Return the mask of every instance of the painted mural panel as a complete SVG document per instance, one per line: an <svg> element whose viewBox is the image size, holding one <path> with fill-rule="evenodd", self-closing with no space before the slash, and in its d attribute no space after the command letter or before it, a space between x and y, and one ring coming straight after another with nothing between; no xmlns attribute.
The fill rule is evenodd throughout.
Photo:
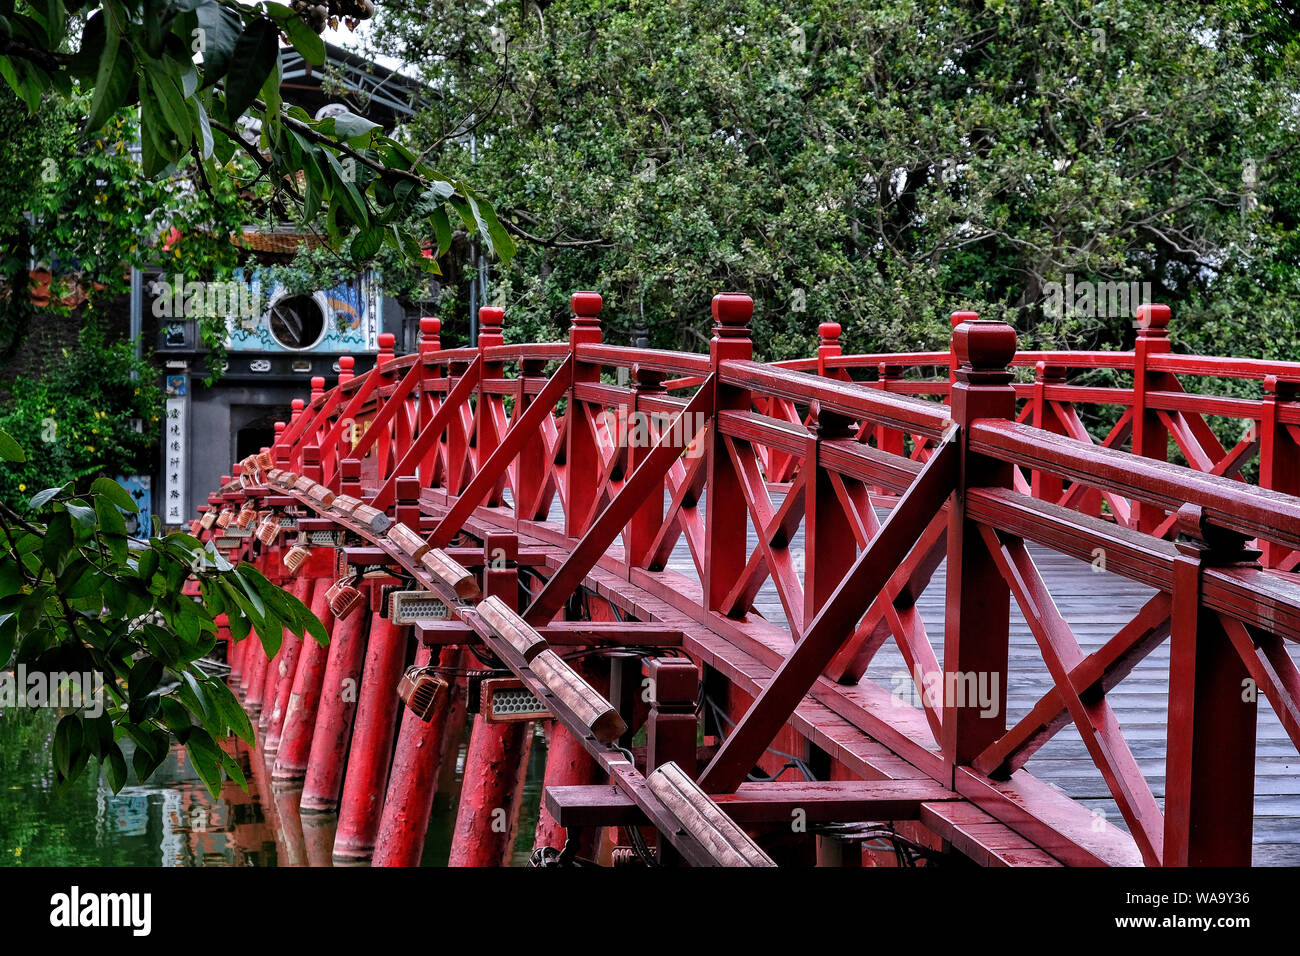
<svg viewBox="0 0 1300 956"><path fill-rule="evenodd" d="M277 282L263 284L260 276L244 286L252 291L253 309L232 310L228 315L228 348L231 352L248 351L291 354L309 352L332 352L353 354L376 351L380 320L378 284L370 272L347 280L330 289L309 294L292 294Z"/></svg>

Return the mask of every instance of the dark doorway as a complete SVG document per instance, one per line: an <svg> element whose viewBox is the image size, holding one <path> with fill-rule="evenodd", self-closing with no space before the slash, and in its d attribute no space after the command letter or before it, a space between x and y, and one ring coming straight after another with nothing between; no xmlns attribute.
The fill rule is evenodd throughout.
<svg viewBox="0 0 1300 956"><path fill-rule="evenodd" d="M236 425L235 460L239 461L248 456L260 452L263 447L269 447L273 444L275 435L274 426L275 421L289 421L291 410L283 406L258 407L255 412L240 424L240 409L232 406L232 418Z"/></svg>

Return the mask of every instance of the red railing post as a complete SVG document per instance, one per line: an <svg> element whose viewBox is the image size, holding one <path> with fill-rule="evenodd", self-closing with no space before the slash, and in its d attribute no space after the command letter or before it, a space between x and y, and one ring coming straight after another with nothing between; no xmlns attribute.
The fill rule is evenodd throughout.
<svg viewBox="0 0 1300 956"><path fill-rule="evenodd" d="M954 338L950 336L949 354L948 398L951 402L952 387L956 380L956 375L960 365L960 360L957 354ZM979 320L978 314L971 311L957 311L950 314L950 323L955 335L955 329L964 322Z"/></svg>
<svg viewBox="0 0 1300 956"><path fill-rule="evenodd" d="M960 427L960 462L957 490L950 499L947 558L942 717L942 747L945 759L952 768L968 764L1005 732L1010 602L1010 588L988 553L977 524L965 515L965 493L970 487L1012 487L1011 465L969 452L969 426L982 418L1013 419L1015 411L1015 392L1008 367L1016 351L1016 333L1004 323L969 318L973 313L958 313L964 317L953 332L953 351L958 363L950 404L953 421ZM989 708L965 694L947 692L968 688L973 684L997 696L996 708Z"/></svg>
<svg viewBox="0 0 1300 956"><path fill-rule="evenodd" d="M502 400L500 396L489 391L490 384L504 378L504 363L499 361L487 362L486 350L493 347L504 345L503 325L504 321L504 309L493 307L482 307L479 311L479 326L478 347L484 359L483 370L478 389L478 400L475 407L475 456L476 470L483 465L499 445L501 438L497 414L501 407ZM483 502L484 506L495 507L501 504L505 480L504 475L486 495Z"/></svg>
<svg viewBox="0 0 1300 956"><path fill-rule="evenodd" d="M1040 360L1035 367L1035 378L1032 397L1032 423L1035 427L1057 434L1067 434L1066 429L1055 409L1048 394L1048 388L1065 382L1065 369L1049 366ZM1030 476L1031 490L1034 497L1056 503L1063 492L1063 480L1060 476L1035 469Z"/></svg>
<svg viewBox="0 0 1300 956"><path fill-rule="evenodd" d="M627 453L626 476L630 476L649 454L658 435L667 430L668 422L660 422L642 407L647 397L664 394L663 382L666 377L665 373L636 366L632 369L634 378L631 415L624 429L628 446ZM633 516L627 527L627 549L626 562L629 567L645 567L650 555L650 551L663 522L666 481L661 477L649 490L643 503ZM695 423L683 421L683 434L693 434L696 430Z"/></svg>
<svg viewBox="0 0 1300 956"><path fill-rule="evenodd" d="M804 593L803 622L811 622L838 586L856 558L855 537L847 530L853 526L837 493L830 472L822 466L823 442L852 438L855 432L851 420L823 409L816 409L812 435L805 440L806 450L803 462L805 503L804 508Z"/></svg>
<svg viewBox="0 0 1300 956"><path fill-rule="evenodd" d="M527 436L516 460L515 468L516 480L514 507L517 521L545 520L549 506L549 496L543 496L548 466L545 433L539 429ZM527 410L533 400L528 394L526 387L528 380L543 376L545 362L534 359L523 359L520 365L513 419Z"/></svg>
<svg viewBox="0 0 1300 956"><path fill-rule="evenodd" d="M723 602L743 571L746 563L748 515L739 473L730 456L719 426L721 413L728 410L749 411L752 400L749 389L720 383L719 370L727 360L752 360L752 345L748 324L753 312L753 301L748 295L723 293L713 297L714 334L709 345L716 397L707 440L707 514L703 586L705 606L710 610L721 611Z"/></svg>
<svg viewBox="0 0 1300 956"><path fill-rule="evenodd" d="M397 380L396 368L393 364L394 359L395 337L392 333L381 333L378 337L379 351L376 358L376 373L381 379L377 396L379 401L391 401L396 399L382 391L395 384ZM374 449L375 477L378 484L382 484L396 460L396 456L391 454L397 422L402 416L398 414L383 428L376 441Z"/></svg>
<svg viewBox="0 0 1300 956"><path fill-rule="evenodd" d="M1142 304L1136 310L1138 332L1134 349L1133 413L1132 452L1143 457L1162 461L1167 460L1168 446L1168 432L1157 411L1148 407L1147 392L1160 390L1168 373L1150 370L1148 361L1151 356L1167 354L1170 350L1167 328L1170 318L1169 306L1158 304ZM1142 532L1152 533L1165 519L1166 515L1158 506L1134 500L1130 519L1133 526Z"/></svg>
<svg viewBox="0 0 1300 956"><path fill-rule="evenodd" d="M1202 569L1223 566L1258 567L1242 536L1207 525L1199 508L1187 504L1178 512L1178 528L1185 537L1176 544L1178 554L1174 561L1170 647L1168 725L1163 863L1167 866L1250 866L1252 855L1257 693L1246 667L1215 612L1202 605Z"/></svg>
<svg viewBox="0 0 1300 956"><path fill-rule="evenodd" d="M573 538L581 537L587 531L587 518L591 513L597 491L601 465L595 431L585 404L578 399L577 392L582 384L600 381L600 366L580 363L577 355L580 345L597 344L602 340L599 316L602 306L601 296L594 292L579 292L572 295L570 301L572 320L569 332L569 342L573 363L573 383L567 394L565 432L565 534Z"/></svg>
<svg viewBox="0 0 1300 956"><path fill-rule="evenodd" d="M422 430L434 416L440 404L440 387L443 383L441 366L426 364L422 372L418 410L418 426ZM434 355L441 350L440 335L441 321L435 317L421 317L420 322L420 332L419 353L422 359ZM420 480L425 487L435 487L441 479L441 463L439 455L441 442L435 441L428 448L418 465Z"/></svg>
<svg viewBox="0 0 1300 956"><path fill-rule="evenodd" d="M826 322L819 325L819 343L817 351L818 375L822 377L837 377L837 370L833 369L828 370L827 363L829 359L837 358L843 353L840 341L841 327L839 323L831 322Z"/></svg>
<svg viewBox="0 0 1300 956"><path fill-rule="evenodd" d="M902 430L882 425L875 426L876 448L903 457L906 453L905 434ZM876 385L881 391L890 392L895 390L893 386L902 379L902 367L881 362L878 366L878 379Z"/></svg>
<svg viewBox="0 0 1300 956"><path fill-rule="evenodd" d="M1300 386L1296 382L1278 379L1274 374L1264 378L1265 397L1261 404L1261 420L1259 426L1260 456L1259 487L1300 496L1300 446L1290 428L1282 419L1282 411L1289 405L1293 408ZM1278 568L1292 550L1275 542L1263 542L1263 559L1265 567ZM1249 427L1255 427L1253 421Z"/></svg>

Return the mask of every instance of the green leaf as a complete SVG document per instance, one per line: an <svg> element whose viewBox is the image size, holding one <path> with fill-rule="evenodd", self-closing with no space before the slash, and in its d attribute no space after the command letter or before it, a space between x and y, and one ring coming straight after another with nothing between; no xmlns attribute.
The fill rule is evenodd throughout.
<svg viewBox="0 0 1300 956"><path fill-rule="evenodd" d="M81 529L95 529L98 519L94 508L82 505L67 503L65 507L72 518Z"/></svg>
<svg viewBox="0 0 1300 956"><path fill-rule="evenodd" d="M282 20L281 24L295 49L310 63L316 66L325 65L326 51L323 39L300 16L292 15Z"/></svg>
<svg viewBox="0 0 1300 956"><path fill-rule="evenodd" d="M79 715L69 714L62 718L56 728L53 745L54 761L60 776L65 779L71 778L73 766L79 755L82 742L82 729Z"/></svg>
<svg viewBox="0 0 1300 956"><path fill-rule="evenodd" d="M0 460L12 462L23 462L27 460L26 454L19 444L4 430L0 428Z"/></svg>
<svg viewBox="0 0 1300 956"><path fill-rule="evenodd" d="M254 733L249 717L230 689L222 681L212 681L207 684L209 698L218 712L225 721L231 732L248 744L254 744Z"/></svg>
<svg viewBox="0 0 1300 956"><path fill-rule="evenodd" d="M135 58L129 43L118 36L111 17L108 27L108 37L97 75L91 104L85 127L87 133L100 129L111 115L125 103L130 85L135 73Z"/></svg>
<svg viewBox="0 0 1300 956"><path fill-rule="evenodd" d="M199 140L201 159L206 160L212 156L214 148L213 136L208 115L202 104L196 98L192 98L187 101L191 114L194 118L199 132Z"/></svg>
<svg viewBox="0 0 1300 956"><path fill-rule="evenodd" d="M236 11L212 1L198 7L196 13L203 40L203 86L211 86L225 75L231 64L243 25L242 20Z"/></svg>
<svg viewBox="0 0 1300 956"><path fill-rule="evenodd" d="M193 137L193 129L190 113L185 104L184 95L176 80L169 76L154 72L149 79L150 87L160 105L162 115L169 129L173 132L183 148L187 148Z"/></svg>
<svg viewBox="0 0 1300 956"><path fill-rule="evenodd" d="M382 244L383 234L381 229L371 228L362 230L355 234L350 244L350 253L355 262L365 262L375 255Z"/></svg>
<svg viewBox="0 0 1300 956"><path fill-rule="evenodd" d="M240 66L226 77L226 109L229 120L234 124L246 111L275 67L279 56L278 42L279 28L274 22L260 18L248 23L235 46L232 60Z"/></svg>
<svg viewBox="0 0 1300 956"><path fill-rule="evenodd" d="M139 553L137 568L137 573L140 579L147 585L151 580L158 567L160 558L158 552L151 547Z"/></svg>
<svg viewBox="0 0 1300 956"><path fill-rule="evenodd" d="M214 799L220 789L221 779L220 767L221 763L221 751L208 733L200 728L194 728L185 740L185 747L191 759L192 764Z"/></svg>
<svg viewBox="0 0 1300 956"><path fill-rule="evenodd" d="M350 112L345 112L332 117L334 134L338 139L345 140L354 145L358 145L365 142L375 130L381 129L380 125Z"/></svg>
<svg viewBox="0 0 1300 956"><path fill-rule="evenodd" d="M128 513L138 513L138 506L132 495L117 482L105 477L101 477L92 482L91 489L92 494L103 496L110 501L117 507Z"/></svg>
<svg viewBox="0 0 1300 956"><path fill-rule="evenodd" d="M449 218L444 208L440 207L432 212L430 216L434 230L438 247L437 256L440 257L446 254L450 248L452 240L452 230Z"/></svg>
<svg viewBox="0 0 1300 956"><path fill-rule="evenodd" d="M29 502L27 506L27 511L37 511L70 486L66 484L58 487L47 488L36 494Z"/></svg>
<svg viewBox="0 0 1300 956"><path fill-rule="evenodd" d="M348 215L357 226L363 228L368 225L368 215L365 203L354 182L355 177L349 178L340 162L332 152L325 150L324 154L341 191L336 189L335 196L343 205Z"/></svg>
<svg viewBox="0 0 1300 956"><path fill-rule="evenodd" d="M127 767L124 756L119 746L115 742L109 748L105 757L101 758L101 764L106 764L105 769L109 785L115 795L119 793L127 781Z"/></svg>

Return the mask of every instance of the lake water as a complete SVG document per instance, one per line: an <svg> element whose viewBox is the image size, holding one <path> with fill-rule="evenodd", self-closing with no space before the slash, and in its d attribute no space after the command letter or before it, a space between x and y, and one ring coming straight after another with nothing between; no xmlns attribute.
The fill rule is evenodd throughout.
<svg viewBox="0 0 1300 956"><path fill-rule="evenodd" d="M330 865L335 817L323 814L297 815L298 790L272 789L262 759L239 740L227 742L250 780L247 792L228 780L214 799L193 770L182 747L176 747L146 785L130 784L115 796L105 782L90 772L62 789L55 787L51 753L56 711L14 709L0 715L0 866L233 866ZM463 742L455 774L436 797L421 866L445 866L449 854L467 742ZM531 748L513 861L514 866L527 864L539 810L546 740L538 733Z"/></svg>

